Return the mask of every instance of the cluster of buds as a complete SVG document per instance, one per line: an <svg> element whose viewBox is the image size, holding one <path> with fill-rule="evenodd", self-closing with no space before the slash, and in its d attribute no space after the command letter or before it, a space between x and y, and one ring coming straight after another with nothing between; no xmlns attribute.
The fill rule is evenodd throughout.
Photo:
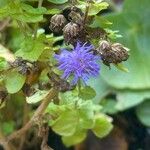
<svg viewBox="0 0 150 150"><path fill-rule="evenodd" d="M111 63L116 64L123 62L121 61L126 61L129 57L129 52L128 54L129 49L125 47L121 44L119 43L115 43L113 44L107 41L104 40L99 43L99 47L96 50L97 54L99 54L100 55L102 60L105 65L110 66Z"/></svg>
<svg viewBox="0 0 150 150"><path fill-rule="evenodd" d="M84 41L86 37L86 33L84 28L83 25L83 14L80 9L74 6L72 6L68 12L66 19L65 16L62 14L57 14L53 16L52 17L50 21L50 28L52 32L57 33L63 33L65 42L66 44L70 44L74 45L78 42L76 41Z"/></svg>

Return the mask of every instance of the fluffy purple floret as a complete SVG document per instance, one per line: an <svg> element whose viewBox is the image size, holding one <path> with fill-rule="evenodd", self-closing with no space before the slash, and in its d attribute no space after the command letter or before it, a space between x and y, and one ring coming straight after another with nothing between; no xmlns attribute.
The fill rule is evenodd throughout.
<svg viewBox="0 0 150 150"><path fill-rule="evenodd" d="M97 61L101 59L97 56L93 55L93 52L91 51L94 47L92 45L82 44L78 42L75 48L71 51L70 51L63 49L59 55L56 55L54 56L56 60L57 60L59 65L58 68L59 70L63 71L63 73L62 78L67 80L70 76L73 76L72 84L75 85L80 79L86 84L89 78L98 76L99 75L100 67Z"/></svg>

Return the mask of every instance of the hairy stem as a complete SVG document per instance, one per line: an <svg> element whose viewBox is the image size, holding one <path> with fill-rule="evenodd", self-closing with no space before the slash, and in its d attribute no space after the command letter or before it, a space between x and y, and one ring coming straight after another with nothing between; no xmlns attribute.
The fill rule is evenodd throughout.
<svg viewBox="0 0 150 150"><path fill-rule="evenodd" d="M17 131L13 133L9 136L8 135L7 140L8 142L14 139L18 138L28 131L34 124L36 122L34 122L36 118L38 118L45 110L52 99L57 95L57 91L55 89L51 89L53 90L50 90L49 94L44 98L42 103L41 104L35 112L31 119L30 118L30 122L29 120L24 127Z"/></svg>

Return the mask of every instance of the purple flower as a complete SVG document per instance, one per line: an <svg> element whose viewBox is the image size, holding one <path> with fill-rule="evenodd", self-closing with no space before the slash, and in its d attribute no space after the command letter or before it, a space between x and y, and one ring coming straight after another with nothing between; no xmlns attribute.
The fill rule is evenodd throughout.
<svg viewBox="0 0 150 150"><path fill-rule="evenodd" d="M82 44L78 42L75 48L71 51L70 51L63 49L59 55L56 55L54 56L56 60L57 60L59 65L58 68L59 70L63 71L63 73L62 78L67 80L70 76L73 76L72 84L75 85L80 79L86 84L88 79L91 77L95 77L99 75L99 72L100 68L98 63L99 62L97 61L101 59L97 56L93 55L93 52L91 51L94 47L91 45L86 44L88 43Z"/></svg>

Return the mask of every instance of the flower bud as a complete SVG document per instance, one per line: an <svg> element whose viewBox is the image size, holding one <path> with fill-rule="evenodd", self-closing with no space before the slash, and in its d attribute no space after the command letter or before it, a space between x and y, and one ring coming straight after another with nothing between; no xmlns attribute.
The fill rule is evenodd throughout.
<svg viewBox="0 0 150 150"><path fill-rule="evenodd" d="M53 16L52 17L50 21L50 28L53 32L57 33L62 32L62 28L63 29L67 22L66 18L61 14L57 14Z"/></svg>
<svg viewBox="0 0 150 150"><path fill-rule="evenodd" d="M75 23L69 22L71 23L69 23L64 27L63 31L65 42L68 44L73 44L74 45L77 41L80 30L80 27Z"/></svg>

